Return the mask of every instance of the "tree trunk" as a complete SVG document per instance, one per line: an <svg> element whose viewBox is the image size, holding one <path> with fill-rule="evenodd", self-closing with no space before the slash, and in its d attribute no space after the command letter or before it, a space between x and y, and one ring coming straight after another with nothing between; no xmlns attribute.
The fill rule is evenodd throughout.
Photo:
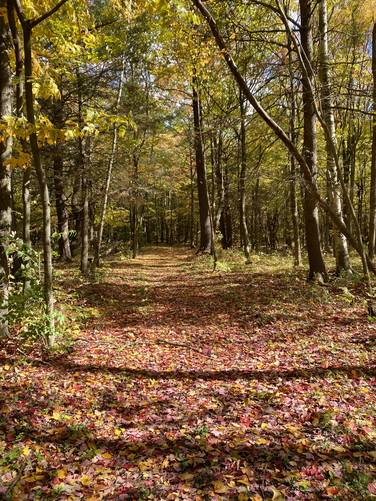
<svg viewBox="0 0 376 501"><path fill-rule="evenodd" d="M199 251L206 252L212 252L213 243L212 240L212 229L206 175L205 162L202 139L201 122L201 109L198 88L197 77L194 75L192 83L192 96L194 127L194 145L196 160L197 186L198 190L199 213L200 219L200 240Z"/></svg>
<svg viewBox="0 0 376 501"><path fill-rule="evenodd" d="M81 177L81 226L80 230L81 238L81 249L80 268L81 272L85 277L89 272L89 193L88 170L86 159L86 150L87 145L84 138L80 136L78 139L78 164ZM80 125L81 132L83 128L82 103L82 95L81 76L78 69L76 72L77 84L78 110L78 122Z"/></svg>
<svg viewBox="0 0 376 501"><path fill-rule="evenodd" d="M311 85L314 77L312 67L313 42L312 37L312 15L313 5L312 0L299 0L301 17L301 24L300 31L302 50L305 56L306 67L307 71L302 73L303 97L303 120L304 124L303 141L303 155L309 169L309 173L305 172L302 173L308 183L312 182L316 187L317 183L317 142L316 119L314 104L314 98ZM317 199L312 193L310 189L305 188L304 195L304 210L306 241L309 264L308 279L325 279L327 274L322 252L320 240L319 219Z"/></svg>
<svg viewBox="0 0 376 501"><path fill-rule="evenodd" d="M132 257L134 260L137 256L139 251L139 220L137 203L135 201L132 205L131 212L131 227L132 249ZM168 238L168 235L165 237Z"/></svg>
<svg viewBox="0 0 376 501"><path fill-rule="evenodd" d="M223 248L227 249L232 247L233 243L233 234L232 219L230 203L230 183L228 169L228 164L226 163L223 170L224 188L224 205L220 225L221 223L222 230L224 237L222 241Z"/></svg>
<svg viewBox="0 0 376 501"><path fill-rule="evenodd" d="M299 215L297 199L296 187L297 169L295 157L289 152L290 168L290 207L293 236L293 254L294 266L302 266L301 245L299 227ZM294 78L292 66L292 44L290 38L289 43L289 65L290 87L290 108L289 131L291 141L296 145L297 139L296 124L297 112L296 99L294 83Z"/></svg>
<svg viewBox="0 0 376 501"><path fill-rule="evenodd" d="M246 186L247 164L246 134L245 119L245 106L242 92L240 91L239 99L240 111L240 165L239 188L239 205L240 227L240 231L242 246L247 265L250 264L250 250L249 235L246 216Z"/></svg>
<svg viewBox="0 0 376 501"><path fill-rule="evenodd" d="M190 247L193 248L194 246L194 227L195 223L194 218L194 209L195 211L194 202L194 172L193 168L192 151L190 146L189 150L190 166L190 206L189 229L189 237Z"/></svg>
<svg viewBox="0 0 376 501"><path fill-rule="evenodd" d="M66 261L70 261L72 257L71 253L69 237L69 218L66 203L66 197L64 191L64 178L63 171L64 167L63 156L63 144L59 141L56 145L54 151L53 165L54 177L55 200L57 220L57 224L59 236L58 242L60 259ZM62 128L62 114L61 103L58 103L58 108L55 119L55 124L58 128Z"/></svg>
<svg viewBox="0 0 376 501"><path fill-rule="evenodd" d="M370 209L369 232L369 255L372 260L375 254L376 236L376 21L373 26L372 39L372 65L373 87L373 112L374 112L372 120L372 145L371 168L370 197Z"/></svg>
<svg viewBox="0 0 376 501"><path fill-rule="evenodd" d="M138 180L139 172L138 174L139 160L137 154L134 152L132 156L133 168L133 201L131 207L131 226L132 248L132 258L135 259L139 252L139 228L140 224L139 207L139 191L138 186L139 178ZM168 229L167 224L165 228L165 234L166 240L168 243Z"/></svg>
<svg viewBox="0 0 376 501"><path fill-rule="evenodd" d="M44 268L44 295L46 311L46 315L48 320L48 333L46 341L49 346L53 345L55 341L54 310L53 285L52 249L51 242L51 226L50 199L46 172L42 164L40 154L37 135L35 131L35 124L34 99L32 85L33 78L32 67L32 52L31 39L32 31L29 22L23 22L22 24L24 39L25 96L27 120L32 127L32 131L29 137L33 161L38 180L42 206L43 222L43 246Z"/></svg>
<svg viewBox="0 0 376 501"><path fill-rule="evenodd" d="M224 180L222 164L222 134L220 130L217 137L213 141L213 154L212 152L213 160L213 167L215 174L215 183L213 181L213 185L215 184L217 193L217 200L214 221L214 230L216 231L220 225L220 221L223 215L224 207ZM218 131L215 131L216 136ZM214 195L213 198L214 201Z"/></svg>
<svg viewBox="0 0 376 501"><path fill-rule="evenodd" d="M320 0L319 5L320 47L320 69L321 91L321 101L323 116L327 126L330 136L330 141L335 145L337 144L332 99L332 91L329 70L328 33L327 10L326 0ZM330 199L333 209L341 221L343 220L341 193L337 170L332 148L327 139L326 141L327 169L329 181ZM334 228L334 242L336 262L336 273L347 272L351 271L351 268L346 237L336 228Z"/></svg>
<svg viewBox="0 0 376 501"><path fill-rule="evenodd" d="M12 153L12 136L4 137L0 144L0 337L8 335L8 310L9 288L9 266L7 252L7 247L10 236L12 219L11 212L11 173L7 162ZM9 54L11 47L11 41L9 27L6 22L6 18L3 14L0 18L0 122L6 116L12 114L12 74L10 65ZM0 10L6 9L6 0L0 0Z"/></svg>
<svg viewBox="0 0 376 501"><path fill-rule="evenodd" d="M80 170L79 160L77 158L75 165L75 170L73 174L73 189L71 202L72 218L73 219L71 227L73 227L75 232L75 248L79 240L81 229L81 211L80 202L81 184L82 178Z"/></svg>
<svg viewBox="0 0 376 501"><path fill-rule="evenodd" d="M83 172L82 179L82 199L81 238L81 261L80 268L83 275L88 275L89 271L89 195L88 182L86 172Z"/></svg>
<svg viewBox="0 0 376 501"><path fill-rule="evenodd" d="M94 262L95 266L100 266L100 256L103 234L105 220L107 209L112 173L117 149L118 135L118 125L114 123L113 130L113 134L111 152L107 168L105 186L98 230ZM125 57L123 57L122 67L115 108L115 112L117 112L120 104L124 84L125 72Z"/></svg>
<svg viewBox="0 0 376 501"><path fill-rule="evenodd" d="M15 82L16 104L16 114L19 118L23 116L24 94L24 84L22 79L23 65L22 50L15 17L14 5L14 1L8 1L8 15L9 23L12 35L15 59ZM24 244L26 247L31 248L31 205L30 188L32 171L31 166L27 165L24 170L22 180L22 210L23 214L22 221L22 232ZM28 290L30 286L30 281L24 278L23 289L24 292ZM20 139L23 151L27 151L26 141L24 139Z"/></svg>

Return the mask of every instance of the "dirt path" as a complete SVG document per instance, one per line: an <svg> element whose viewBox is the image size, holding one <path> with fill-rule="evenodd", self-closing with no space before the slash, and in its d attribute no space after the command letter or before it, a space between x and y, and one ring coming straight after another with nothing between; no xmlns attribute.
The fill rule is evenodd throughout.
<svg viewBox="0 0 376 501"><path fill-rule="evenodd" d="M97 318L90 320L71 354L54 363L24 362L4 359L1 367L2 407L0 438L3 460L0 464L0 491L19 499L240 499L366 499L372 489L372 463L375 459L374 422L370 416L374 400L374 326L367 321L361 309L347 304L339 297L328 297L325 291L309 288L296 275L256 273L199 273L192 263L193 257L187 250L160 248L148 250L136 260L113 262L102 283L80 286L79 299L97 312Z"/></svg>

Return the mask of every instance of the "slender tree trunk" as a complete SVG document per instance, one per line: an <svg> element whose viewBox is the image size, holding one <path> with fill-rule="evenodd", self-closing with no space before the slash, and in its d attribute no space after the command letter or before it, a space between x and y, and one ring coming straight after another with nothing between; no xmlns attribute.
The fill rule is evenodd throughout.
<svg viewBox="0 0 376 501"><path fill-rule="evenodd" d="M71 201L72 219L72 226L75 232L75 247L80 238L81 226L81 210L80 203L81 183L82 179L79 162L77 158L75 165L75 170L73 174L73 189Z"/></svg>
<svg viewBox="0 0 376 501"><path fill-rule="evenodd" d="M376 236L376 21L373 26L372 39L372 65L373 87L373 112L374 112L372 120L372 145L371 168L370 199L370 209L369 232L369 255L372 260L375 254Z"/></svg>
<svg viewBox="0 0 376 501"><path fill-rule="evenodd" d="M304 123L303 144L303 154L310 173L303 172L307 182L312 182L316 187L317 181L317 142L316 119L314 104L314 97L311 90L311 83L314 77L312 67L313 42L312 35L312 16L313 4L312 0L299 0L301 17L301 23L300 32L302 48L305 58L307 72L303 72L302 78L303 90L303 119ZM320 242L319 217L317 200L309 189L306 188L304 194L304 212L307 250L309 263L308 279L325 279L327 275Z"/></svg>
<svg viewBox="0 0 376 501"><path fill-rule="evenodd" d="M12 219L11 212L11 176L10 167L6 164L12 153L12 137L9 136L0 141L0 338L4 336L8 335L8 310L9 288L9 266L7 252L7 247L10 236ZM8 115L12 114L12 74L10 65L9 54L11 47L11 41L9 27L6 22L6 18L3 14L0 18L0 122ZM4 11L7 2L4 0L0 0L0 9Z"/></svg>
<svg viewBox="0 0 376 501"><path fill-rule="evenodd" d="M81 263L80 267L83 275L88 275L89 271L89 195L88 182L86 172L83 172L82 179L82 216L81 221L82 225L81 230Z"/></svg>
<svg viewBox="0 0 376 501"><path fill-rule="evenodd" d="M135 151L132 156L133 166L133 200L131 208L131 225L132 247L132 258L135 259L139 252L139 230L140 226L139 203L139 195L138 184L139 180L138 167L139 160ZM168 228L166 224L166 240L168 243Z"/></svg>
<svg viewBox="0 0 376 501"><path fill-rule="evenodd" d="M35 123L34 101L32 85L33 78L32 67L32 48L31 41L32 31L29 22L22 22L24 41L25 97L27 119L33 129L29 137L33 161L38 180L42 206L43 228L43 246L44 268L44 296L49 330L49 334L46 340L48 345L52 346L55 341L54 314L53 281L52 251L51 240L51 226L50 199L46 172L41 160L37 136L35 129Z"/></svg>
<svg viewBox="0 0 376 501"><path fill-rule="evenodd" d="M239 188L239 204L240 226L241 239L245 258L248 265L251 261L250 256L250 250L249 235L246 216L246 187L247 165L246 133L245 120L245 106L242 92L240 91L239 99L240 111L240 165Z"/></svg>
<svg viewBox="0 0 376 501"><path fill-rule="evenodd" d="M192 151L190 146L189 150L190 168L190 208L189 231L189 237L190 247L193 248L194 246L194 227L195 223L194 218L194 172L193 168Z"/></svg>
<svg viewBox="0 0 376 501"><path fill-rule="evenodd" d="M327 11L327 7L326 0L320 0L319 5L320 47L320 69L321 91L321 100L323 116L330 134L330 141L335 145L337 144L333 109L331 84L329 70L328 32ZM341 193L335 159L333 155L331 146L326 139L327 168L329 181L330 198L333 209L341 221L343 221ZM346 237L336 228L334 228L334 241L336 260L336 270L337 274L351 271L351 268Z"/></svg>
<svg viewBox="0 0 376 501"><path fill-rule="evenodd" d="M135 201L132 206L131 213L131 224L132 246L132 257L134 260L137 256L139 251L139 219L137 203ZM168 238L168 233L166 236L167 240Z"/></svg>
<svg viewBox="0 0 376 501"><path fill-rule="evenodd" d="M107 168L105 186L98 230L94 262L95 266L100 266L100 256L103 234L105 220L107 209L112 173L117 149L118 135L118 125L114 123L113 130L113 134L111 152ZM117 112L120 105L125 76L125 57L123 57L122 67L115 108L115 112Z"/></svg>
<svg viewBox="0 0 376 501"><path fill-rule="evenodd" d="M64 167L63 156L63 144L59 142L55 145L53 163L54 161L54 178L55 200L57 220L57 224L59 236L58 242L60 259L66 261L70 261L72 257L71 253L69 237L69 218L66 203L66 197L64 191L64 176L63 171ZM62 124L62 114L61 103L59 105L56 115L55 125L61 129Z"/></svg>
<svg viewBox="0 0 376 501"><path fill-rule="evenodd" d="M86 154L84 142L83 138L79 138L79 159L81 174L81 216L81 256L80 267L81 273L85 276L89 274L89 223L90 219L89 208L89 189L88 170Z"/></svg>
<svg viewBox="0 0 376 501"><path fill-rule="evenodd" d="M194 125L194 145L196 160L196 166L199 208L200 224L200 240L199 251L206 252L212 252L213 243L212 240L212 228L208 192L206 176L205 162L202 139L201 122L201 111L197 78L195 75L192 82L192 97Z"/></svg>
<svg viewBox="0 0 376 501"><path fill-rule="evenodd" d="M12 37L15 60L15 80L16 116L20 118L23 114L23 85L22 76L23 64L21 46L17 28L13 0L8 0L7 5L7 11L9 26ZM17 232L17 221L15 208L14 185L14 173L11 171L11 188L12 210L12 231ZM23 147L24 147L24 141L20 140Z"/></svg>
<svg viewBox="0 0 376 501"><path fill-rule="evenodd" d="M223 171L224 193L224 205L221 219L220 224L224 235L223 242L223 247L226 249L232 247L233 243L233 230L231 210L230 203L230 182L228 169L228 165L229 164L225 163Z"/></svg>
<svg viewBox="0 0 376 501"><path fill-rule="evenodd" d="M297 169L295 157L289 152L290 166L290 207L293 235L293 250L294 266L302 266L301 245L299 227L299 215L297 199L296 187ZM290 92L290 108L289 131L292 143L296 144L297 140L296 125L297 111L295 90L294 83L294 78L292 66L292 44L290 39L289 60Z"/></svg>
<svg viewBox="0 0 376 501"><path fill-rule="evenodd" d="M23 111L24 99L24 83L22 79L23 68L24 66L22 55L22 50L15 17L14 3L12 0L8 2L8 15L9 23L12 35L15 59L15 83L16 105L16 113L17 117L22 117L24 113ZM31 204L30 187L32 170L30 165L25 167L22 178L22 210L23 214L22 221L22 232L24 244L30 249L32 245L31 240ZM24 278L23 289L24 292L30 288L30 281ZM24 151L27 151L26 141L21 138L20 142Z"/></svg>
<svg viewBox="0 0 376 501"><path fill-rule="evenodd" d="M86 154L86 148L85 139L80 136L78 139L78 163L81 176L81 226L80 230L81 238L81 251L80 268L81 272L85 277L89 272L89 191L88 168ZM82 92L81 77L78 68L76 72L77 82L78 112L78 121L81 131L83 127Z"/></svg>
<svg viewBox="0 0 376 501"><path fill-rule="evenodd" d="M222 134L219 130L218 137L213 142L213 167L215 174L215 182L217 194L217 201L215 214L214 221L214 230L216 231L220 225L220 221L223 216L224 206L224 180L222 162Z"/></svg>

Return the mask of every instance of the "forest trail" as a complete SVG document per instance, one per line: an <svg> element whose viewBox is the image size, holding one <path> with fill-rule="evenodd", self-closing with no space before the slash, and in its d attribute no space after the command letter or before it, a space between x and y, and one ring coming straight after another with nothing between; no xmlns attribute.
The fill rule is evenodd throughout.
<svg viewBox="0 0 376 501"><path fill-rule="evenodd" d="M53 361L27 360L4 357L1 367L2 418L0 425L10 464L18 463L20 472L17 478L3 478L2 494L12 491L13 499L203 499L267 500L340 498L356 500L355 491L367 495L370 483L370 465L375 459L375 430L370 411L374 401L374 325L367 320L363 307L347 304L340 295L329 296L325 290L308 287L299 274L254 272L250 266L248 273L197 271L192 250L162 247L146 249L138 259L111 261L101 282L81 285L77 292L79 301L96 312L74 344L73 352Z"/></svg>

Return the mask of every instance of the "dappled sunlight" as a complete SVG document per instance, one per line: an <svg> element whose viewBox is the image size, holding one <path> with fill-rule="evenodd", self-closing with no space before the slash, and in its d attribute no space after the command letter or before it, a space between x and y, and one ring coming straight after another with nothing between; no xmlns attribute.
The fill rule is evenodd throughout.
<svg viewBox="0 0 376 501"><path fill-rule="evenodd" d="M371 364L372 345L362 341L372 338L374 329L357 307L343 304L340 296L320 299L307 290L303 278L292 285L281 275L195 271L195 260L185 251L160 248L145 251L137 260L108 262L103 282L78 285L78 297L84 306L100 310L100 315L86 321L85 332L80 333L72 352L55 359L21 358L16 354L1 354L2 414L0 430L4 446L5 465L17 464L20 477L16 487L20 497L33 498L31 487L36 483L45 495L73 496L83 493L109 499L136 499L144 493L158 499L167 499L171 492L189 492L191 496L233 498L244 492L256 493L267 498L274 490L296 499L317 499L331 485L330 478L347 480L361 478L366 465L374 458L372 421L368 414L373 401L372 384L375 379L375 366ZM14 478L10 467L9 482Z"/></svg>

